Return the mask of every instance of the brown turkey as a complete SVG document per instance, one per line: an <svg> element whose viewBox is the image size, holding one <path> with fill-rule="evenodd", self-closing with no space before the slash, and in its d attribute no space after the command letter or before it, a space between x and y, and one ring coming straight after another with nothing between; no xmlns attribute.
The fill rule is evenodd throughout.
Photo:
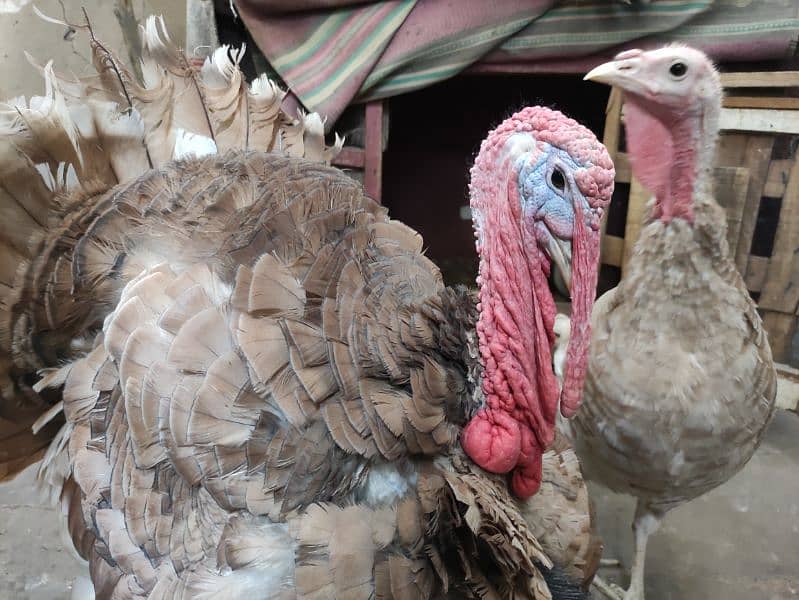
<svg viewBox="0 0 799 600"><path fill-rule="evenodd" d="M264 77L248 88L226 47L196 70L166 38L160 21L150 18L144 31L144 81L140 85L92 33L96 78L66 81L46 66L47 96L15 101L2 111L2 343L6 363L0 428L6 473L15 472L47 444L62 410L65 421L45 455L41 477L57 487L73 541L89 564L97 598L579 598L596 567L597 542L591 531L586 492L572 453L560 445L549 452L560 392L551 368L554 304L546 283L551 260L557 262L573 289L575 315L562 396L565 413L576 408L584 375L598 255L599 220L612 192L613 168L605 149L588 130L553 110L528 107L502 123L484 142L472 172L471 197L480 260L480 291L444 287L439 270L423 255L421 237L364 195L361 186L338 170L296 156L325 160L336 151L324 147L318 116L291 119L278 108L282 94Z"/></svg>
<svg viewBox="0 0 799 600"><path fill-rule="evenodd" d="M740 470L752 457L774 413L776 375L769 346L755 305L735 267L725 238L726 223L723 211L713 198L711 175L722 95L718 73L705 54L685 46L671 46L651 51L630 50L590 72L585 78L618 86L625 91L625 122L629 156L634 174L655 196L621 284L598 299L593 311L593 334L583 405L571 424L575 447L589 478L595 478L614 490L636 496L635 549L631 583L624 600L641 600L644 596L644 562L648 536L655 531L666 512L722 484Z"/></svg>

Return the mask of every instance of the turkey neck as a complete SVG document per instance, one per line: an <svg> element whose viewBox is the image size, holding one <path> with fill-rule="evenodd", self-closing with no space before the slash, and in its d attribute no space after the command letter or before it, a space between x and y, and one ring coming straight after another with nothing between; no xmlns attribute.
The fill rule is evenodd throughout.
<svg viewBox="0 0 799 600"><path fill-rule="evenodd" d="M735 286L742 284L732 259L726 239L726 215L713 197L712 172L718 128L719 102L714 100L702 103L700 108L677 119L657 107L648 106L646 101L633 97L627 112L627 129L630 158L635 174L654 195L649 207L649 215L637 242L626 273L619 287L621 300L638 309L652 311L667 303L690 308L701 313L717 310L707 301L719 292L718 279L706 277L712 271L725 283Z"/></svg>
<svg viewBox="0 0 799 600"><path fill-rule="evenodd" d="M720 96L697 100L694 107L683 111L660 105L631 93L625 105L625 119L630 163L637 178L654 194L655 200L650 217L668 223L675 219L681 219L693 224L695 199L712 194L712 167L718 130L718 118L720 110Z"/></svg>

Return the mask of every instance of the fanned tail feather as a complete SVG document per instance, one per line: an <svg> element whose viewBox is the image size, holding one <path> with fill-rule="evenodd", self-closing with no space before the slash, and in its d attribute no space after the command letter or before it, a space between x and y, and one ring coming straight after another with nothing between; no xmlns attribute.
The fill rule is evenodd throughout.
<svg viewBox="0 0 799 600"><path fill-rule="evenodd" d="M128 182L174 159L232 150L272 151L329 163L344 143L337 135L334 146L326 147L321 117L313 114L288 115L281 107L285 92L263 75L248 85L238 65L244 49L219 48L201 65L194 64L168 36L162 17L150 16L139 30L142 38L142 82L96 35L90 25L68 24L38 13L48 22L69 26L88 37L95 74L81 79L57 74L51 60L43 65L28 57L45 81L45 94L27 99L20 97L0 103L0 480L12 476L40 458L62 422L54 406L60 399L57 379L36 387L38 370L57 368L79 355L90 336L103 298L72 298L75 285L72 253L81 236L97 216L108 191L118 184ZM48 425L36 434L30 429L47 412Z"/></svg>

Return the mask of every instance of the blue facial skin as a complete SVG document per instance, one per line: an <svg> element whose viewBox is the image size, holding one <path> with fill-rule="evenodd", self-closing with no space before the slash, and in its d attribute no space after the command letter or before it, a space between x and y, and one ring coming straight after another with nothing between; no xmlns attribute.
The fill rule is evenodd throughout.
<svg viewBox="0 0 799 600"><path fill-rule="evenodd" d="M538 223L542 222L553 236L566 240L571 240L574 226L574 216L573 201L583 202L583 214L590 215L590 208L578 190L572 174L582 166L573 160L565 151L548 144L542 144L543 153L535 164L530 164L524 156L519 159L526 161L519 173L519 192L524 214Z"/></svg>

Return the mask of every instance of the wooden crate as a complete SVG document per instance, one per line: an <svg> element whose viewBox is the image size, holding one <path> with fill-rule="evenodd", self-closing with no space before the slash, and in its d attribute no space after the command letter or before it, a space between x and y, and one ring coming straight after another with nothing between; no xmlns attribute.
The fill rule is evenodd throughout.
<svg viewBox="0 0 799 600"><path fill-rule="evenodd" d="M725 96L720 123L722 130L716 160L716 197L727 212L728 239L737 266L760 309L776 360L789 363L799 310L799 151L799 98L788 96L799 89L799 72L731 73L721 75ZM608 101L604 141L616 164L616 184L630 184L623 237L606 234L603 226L602 263L621 268L623 273L639 234L646 203L651 195L631 174L628 158L620 145L623 135L623 95L614 87ZM778 212L778 220L769 227L769 218ZM614 201L624 200L616 194Z"/></svg>

